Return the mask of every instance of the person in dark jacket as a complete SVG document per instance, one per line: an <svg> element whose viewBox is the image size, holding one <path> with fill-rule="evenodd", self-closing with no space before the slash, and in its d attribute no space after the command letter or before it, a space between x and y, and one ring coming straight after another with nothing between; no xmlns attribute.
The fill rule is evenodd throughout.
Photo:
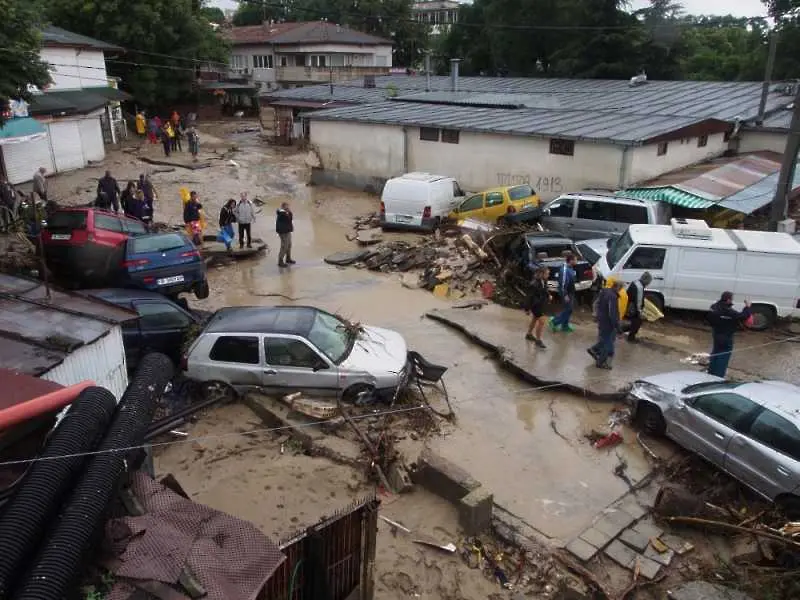
<svg viewBox="0 0 800 600"><path fill-rule="evenodd" d="M126 202L125 214L130 217L143 221L147 210L146 202L144 192L141 190L136 190L131 198Z"/></svg>
<svg viewBox="0 0 800 600"><path fill-rule="evenodd" d="M276 232L279 236L280 242L280 247L278 257L278 266L282 268L295 263L291 256L293 224L293 215L287 202L283 202L276 213Z"/></svg>
<svg viewBox="0 0 800 600"><path fill-rule="evenodd" d="M143 192L145 201L144 215L142 219L148 225L152 223L154 214L154 205L157 195L154 187L150 179L149 175L140 174L138 185L137 188Z"/></svg>
<svg viewBox="0 0 800 600"><path fill-rule="evenodd" d="M132 181L129 181L125 189L122 193L120 199L120 204L123 211L125 215L130 215L129 208L130 204L135 198L137 189L136 182Z"/></svg>
<svg viewBox="0 0 800 600"><path fill-rule="evenodd" d="M631 283L627 289L628 303L627 316L630 323L630 327L628 331L627 341L633 343L638 343L637 335L641 327L643 320L643 313L645 297L645 289L652 281L652 275L648 272L644 272L639 279Z"/></svg>
<svg viewBox="0 0 800 600"><path fill-rule="evenodd" d="M540 266L535 270L527 302L526 312L530 312L531 320L525 338L526 340L534 342L537 347L545 350L546 346L542 340L542 336L546 318L544 314L545 307L549 299L549 293L547 285L549 274L549 268L545 266Z"/></svg>
<svg viewBox="0 0 800 600"><path fill-rule="evenodd" d="M108 209L113 207L114 212L119 212L119 202L120 188L115 178L113 178L110 171L106 171L104 177L100 178L98 182L97 193L99 206L101 198L103 204L102 208Z"/></svg>
<svg viewBox="0 0 800 600"><path fill-rule="evenodd" d="M184 207L183 218L185 224L192 235L192 240L197 247L202 246L201 229L200 225L202 204L200 204L196 191L191 191L189 200Z"/></svg>
<svg viewBox="0 0 800 600"><path fill-rule="evenodd" d="M712 328L712 348L709 360L708 373L720 377L725 377L731 354L733 350L733 339L735 333L752 314L749 301L745 299L743 311L736 311L733 307L733 292L725 291L717 302L712 305L707 319Z"/></svg>
<svg viewBox="0 0 800 600"><path fill-rule="evenodd" d="M598 342L586 351L595 359L595 367L611 370L614 353L616 337L620 330L619 295L624 283L620 281L615 281L611 287L602 289L598 298L597 309Z"/></svg>
<svg viewBox="0 0 800 600"><path fill-rule="evenodd" d="M235 236L233 224L236 222L236 217L235 213L236 207L236 199L229 199L220 211L219 218L219 227L227 250L231 250L231 246Z"/></svg>
<svg viewBox="0 0 800 600"><path fill-rule="evenodd" d="M563 307L561 312L556 316L550 319L549 324L552 331L559 331L570 332L575 329L570 323L570 319L574 308L576 291L575 284L577 275L575 270L576 258L572 253L566 256L564 265L561 268L559 275L559 292Z"/></svg>

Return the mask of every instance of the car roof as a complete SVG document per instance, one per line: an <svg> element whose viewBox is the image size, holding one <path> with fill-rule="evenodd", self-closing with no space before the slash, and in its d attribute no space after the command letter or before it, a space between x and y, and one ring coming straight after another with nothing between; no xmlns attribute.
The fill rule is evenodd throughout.
<svg viewBox="0 0 800 600"><path fill-rule="evenodd" d="M158 293L145 290L120 288L101 288L97 289L82 290L80 293L113 303L140 300L151 300L166 301L174 304L170 299L163 295Z"/></svg>
<svg viewBox="0 0 800 600"><path fill-rule="evenodd" d="M644 206L655 205L659 203L652 200L626 197L614 195L613 193L606 193L594 191L587 191L562 194L554 200L567 197L578 199L582 199L600 202L612 202L616 204L639 205Z"/></svg>
<svg viewBox="0 0 800 600"><path fill-rule="evenodd" d="M320 312L317 308L305 306L240 306L222 308L215 313L209 321L204 331L206 333L281 333L294 335L307 336L314 322L315 316Z"/></svg>
<svg viewBox="0 0 800 600"><path fill-rule="evenodd" d="M396 179L411 181L416 181L428 183L433 183L439 181L452 179L450 177L424 172L410 172L395 178Z"/></svg>
<svg viewBox="0 0 800 600"><path fill-rule="evenodd" d="M675 234L672 225L638 224L631 224L628 229L629 234L634 243L653 245L678 246L696 248L714 249L795 255L800 255L800 244L797 239L787 233L745 230L732 230L717 228L708 228L710 239L680 236Z"/></svg>
<svg viewBox="0 0 800 600"><path fill-rule="evenodd" d="M479 193L502 192L515 188L526 186L533 190L533 188L530 184L523 183L519 184L506 186L498 186L486 189Z"/></svg>
<svg viewBox="0 0 800 600"><path fill-rule="evenodd" d="M549 244L565 244L574 245L574 242L570 238L549 232L529 232L524 235L526 240L536 241L536 243L540 245Z"/></svg>
<svg viewBox="0 0 800 600"><path fill-rule="evenodd" d="M786 382L774 380L751 382L743 384L735 388L733 392L742 395L793 422L796 426L800 427L800 387Z"/></svg>

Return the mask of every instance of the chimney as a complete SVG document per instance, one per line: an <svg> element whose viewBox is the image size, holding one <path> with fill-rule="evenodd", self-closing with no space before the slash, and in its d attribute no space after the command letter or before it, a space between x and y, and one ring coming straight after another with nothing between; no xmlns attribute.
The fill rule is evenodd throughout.
<svg viewBox="0 0 800 600"><path fill-rule="evenodd" d="M454 58L450 60L451 66L451 92L459 92L459 64L461 59Z"/></svg>

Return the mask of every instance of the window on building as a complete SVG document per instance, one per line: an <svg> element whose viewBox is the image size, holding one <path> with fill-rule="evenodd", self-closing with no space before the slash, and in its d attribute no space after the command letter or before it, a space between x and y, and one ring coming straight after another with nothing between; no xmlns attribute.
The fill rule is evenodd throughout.
<svg viewBox="0 0 800 600"><path fill-rule="evenodd" d="M451 129L442 129L441 134L441 141L446 143L459 144L459 131Z"/></svg>
<svg viewBox="0 0 800 600"><path fill-rule="evenodd" d="M253 55L253 68L273 68L273 55Z"/></svg>
<svg viewBox="0 0 800 600"><path fill-rule="evenodd" d="M327 55L310 55L310 66L317 68L323 68L327 66Z"/></svg>
<svg viewBox="0 0 800 600"><path fill-rule="evenodd" d="M247 67L247 61L245 56L241 55L231 55L231 67L235 69L242 69Z"/></svg>
<svg viewBox="0 0 800 600"><path fill-rule="evenodd" d="M420 140L426 141L430 141L439 142L439 129L434 128L420 127Z"/></svg>
<svg viewBox="0 0 800 600"><path fill-rule="evenodd" d="M657 149L657 156L663 156L667 154L668 146L668 142L662 142L658 144Z"/></svg>
<svg viewBox="0 0 800 600"><path fill-rule="evenodd" d="M729 130L724 133L724 137L723 138L724 142L728 142L731 138L732 134L732 132L733 131Z"/></svg>
<svg viewBox="0 0 800 600"><path fill-rule="evenodd" d="M698 138L698 147L706 147L708 143L708 135L703 135Z"/></svg>
<svg viewBox="0 0 800 600"><path fill-rule="evenodd" d="M569 156L574 156L574 141L554 138L550 140L550 154Z"/></svg>
<svg viewBox="0 0 800 600"><path fill-rule="evenodd" d="M255 336L223 336L218 338L211 350L209 358L213 361L256 365L260 363L259 348L259 339Z"/></svg>
<svg viewBox="0 0 800 600"><path fill-rule="evenodd" d="M285 56L286 55L281 55L279 58L279 64L281 67L285 67L289 65L289 57Z"/></svg>
<svg viewBox="0 0 800 600"><path fill-rule="evenodd" d="M623 268L628 269L658 270L663 269L666 253L666 248L648 247L641 247L636 249L626 262Z"/></svg>

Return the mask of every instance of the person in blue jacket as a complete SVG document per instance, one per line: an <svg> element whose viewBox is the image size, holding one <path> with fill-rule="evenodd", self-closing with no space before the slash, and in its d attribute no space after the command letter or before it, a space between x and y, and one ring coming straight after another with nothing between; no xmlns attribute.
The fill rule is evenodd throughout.
<svg viewBox="0 0 800 600"><path fill-rule="evenodd" d="M616 337L620 332L619 295L624 283L620 281L614 281L611 287L602 289L598 298L596 310L598 333L598 342L586 351L595 359L595 367L611 370L614 353Z"/></svg>
<svg viewBox="0 0 800 600"><path fill-rule="evenodd" d="M734 334L752 314L749 301L745 299L743 311L738 311L733 308L733 292L725 291L717 302L711 306L707 319L712 328L712 350L709 358L708 373L720 377L725 377L733 347Z"/></svg>
<svg viewBox="0 0 800 600"><path fill-rule="evenodd" d="M549 324L552 331L558 331L571 332L575 329L570 323L570 319L574 308L576 291L575 284L577 275L575 270L576 258L574 254L569 254L565 259L565 263L561 268L559 274L559 292L563 307L561 313L550 319Z"/></svg>

